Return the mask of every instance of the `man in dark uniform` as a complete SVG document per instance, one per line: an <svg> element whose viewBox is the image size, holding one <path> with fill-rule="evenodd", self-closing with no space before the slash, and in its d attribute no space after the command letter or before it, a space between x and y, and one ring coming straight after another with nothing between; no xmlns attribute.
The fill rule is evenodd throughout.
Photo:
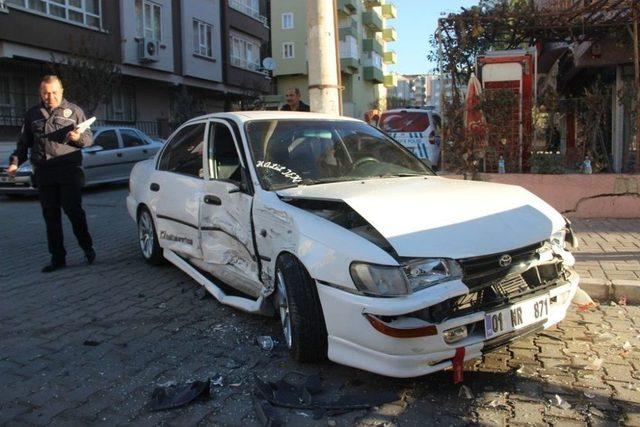
<svg viewBox="0 0 640 427"><path fill-rule="evenodd" d="M61 216L61 206L71 222L74 234L84 252L87 261L90 265L96 257L81 201L81 193L84 177L81 167L82 161L81 148L92 145L92 135L90 131L81 132L76 126L87 119L80 108L64 99L62 83L57 76L45 76L40 85L40 95L42 102L27 111L16 149L10 159L10 164L6 171L10 175L15 174L20 164L27 160L28 151L34 171L36 184L39 189L39 196L47 232L48 248L51 255L51 262L43 268L42 272L50 272L66 266L66 253L63 243L63 234Z"/></svg>
<svg viewBox="0 0 640 427"><path fill-rule="evenodd" d="M293 111L310 112L310 106L306 104L301 100L301 96L300 92L298 88L289 88L285 93L285 98L286 104L281 107L281 111Z"/></svg>

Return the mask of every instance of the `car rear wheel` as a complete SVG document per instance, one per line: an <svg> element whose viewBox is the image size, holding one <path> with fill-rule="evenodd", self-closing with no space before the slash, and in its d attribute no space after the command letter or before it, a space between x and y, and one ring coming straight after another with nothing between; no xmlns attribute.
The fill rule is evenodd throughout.
<svg viewBox="0 0 640 427"><path fill-rule="evenodd" d="M295 359L302 362L311 362L325 359L327 355L327 335L326 326L315 283L311 278L306 270L296 258L289 254L282 254L276 263L275 280L276 291L275 298L276 311L280 318L284 340Z"/></svg>
<svg viewBox="0 0 640 427"><path fill-rule="evenodd" d="M138 215L138 225L139 245L141 253L146 262L152 265L159 265L164 262L164 258L162 254L162 249L159 245L155 227L150 213L147 208L142 208Z"/></svg>

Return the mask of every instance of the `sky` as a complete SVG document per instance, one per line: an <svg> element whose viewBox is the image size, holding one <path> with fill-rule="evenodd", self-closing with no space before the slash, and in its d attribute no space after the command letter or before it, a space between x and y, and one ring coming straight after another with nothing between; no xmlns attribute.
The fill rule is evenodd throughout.
<svg viewBox="0 0 640 427"><path fill-rule="evenodd" d="M442 12L456 12L462 7L467 7L477 4L478 0L391 0L387 2L396 4L398 18L388 21L387 25L395 27L397 31L397 41L388 44L387 49L397 51L397 64L388 66L388 70L403 74L422 74L429 73L435 65L428 62L426 58L429 49L428 40L435 32L437 28L437 20Z"/></svg>

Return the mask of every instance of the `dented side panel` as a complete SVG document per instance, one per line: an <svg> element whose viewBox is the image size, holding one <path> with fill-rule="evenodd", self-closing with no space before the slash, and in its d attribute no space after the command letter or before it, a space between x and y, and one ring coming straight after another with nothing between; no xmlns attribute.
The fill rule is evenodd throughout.
<svg viewBox="0 0 640 427"><path fill-rule="evenodd" d="M270 262L263 262L264 275L273 278L276 259L281 252L290 252L300 260L309 272L312 278L350 289L355 289L349 271L350 263L354 260L365 260L369 262L386 265L397 265L396 259L369 241L325 219L285 203L274 193L260 191L256 193L254 204L254 219L258 249L261 256L269 258Z"/></svg>

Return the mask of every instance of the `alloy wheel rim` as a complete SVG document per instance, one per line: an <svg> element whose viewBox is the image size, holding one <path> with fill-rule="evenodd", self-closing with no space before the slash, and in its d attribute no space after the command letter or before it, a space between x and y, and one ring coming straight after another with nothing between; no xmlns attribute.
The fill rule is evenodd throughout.
<svg viewBox="0 0 640 427"><path fill-rule="evenodd" d="M284 277L281 271L276 271L276 280L277 292L276 303L282 327L283 334L288 348L292 348L292 342L291 321L285 282Z"/></svg>
<svg viewBox="0 0 640 427"><path fill-rule="evenodd" d="M141 250L145 258L150 258L153 250L153 230L151 226L149 215L145 212L141 214L139 224L139 241Z"/></svg>

